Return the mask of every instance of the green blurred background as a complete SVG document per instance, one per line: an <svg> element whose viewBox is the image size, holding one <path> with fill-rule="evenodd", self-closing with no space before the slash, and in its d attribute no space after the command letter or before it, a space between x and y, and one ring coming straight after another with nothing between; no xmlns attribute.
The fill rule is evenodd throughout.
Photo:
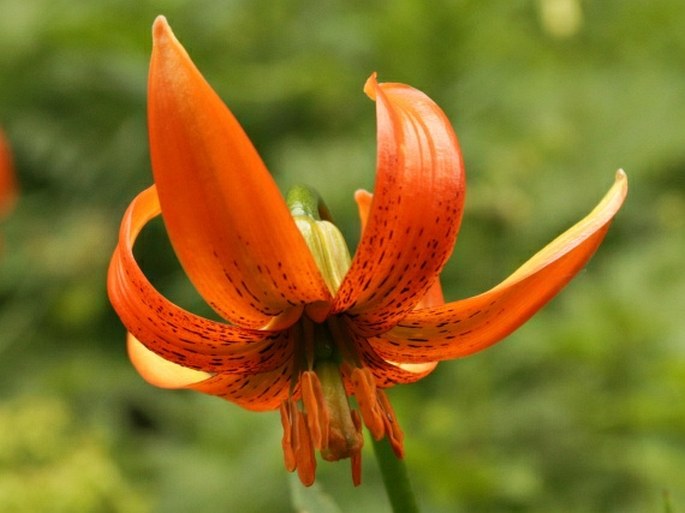
<svg viewBox="0 0 685 513"><path fill-rule="evenodd" d="M145 102L151 22L164 13L197 64L244 125L282 187L303 181L319 189L352 245L359 235L352 191L373 186L375 159L375 107L361 92L366 77L375 70L382 81L402 81L422 89L441 105L457 129L465 156L469 185L462 233L443 280L449 300L491 288L547 242L588 212L610 186L616 169L624 166L631 180L629 198L596 257L563 294L505 342L468 359L443 364L423 382L389 391L406 435L406 457L421 506L425 512L665 512L664 494L669 494L675 511L685 511L685 7L683 0L401 0L397 1L125 0L0 0L0 120L13 146L22 193L17 209L1 226L4 247L0 263L0 510L11 512L291 512L288 474L283 470L278 413L251 414L213 397L155 389L142 381L126 361L122 327L106 299L105 274L123 210L136 193L151 182L146 135ZM389 512L371 451L365 451L363 486L352 489L347 463L319 464L319 484L346 511ZM205 311L175 263L160 223L148 229L138 251L142 265L162 290L186 306Z"/></svg>

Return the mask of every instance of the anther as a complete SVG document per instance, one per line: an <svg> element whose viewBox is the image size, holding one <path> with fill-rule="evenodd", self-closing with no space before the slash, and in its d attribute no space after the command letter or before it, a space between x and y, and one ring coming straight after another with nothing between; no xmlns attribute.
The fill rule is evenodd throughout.
<svg viewBox="0 0 685 513"><path fill-rule="evenodd" d="M350 376L350 380L353 388L353 392L357 401L364 423L376 440L380 440L385 433L385 425L382 412L378 401L375 380L369 369L365 367L361 368L353 368Z"/></svg>
<svg viewBox="0 0 685 513"><path fill-rule="evenodd" d="M362 461L361 446L359 449L351 454L351 469L353 485L358 487L361 483L362 469ZM362 421L357 410L352 410L352 420L361 438Z"/></svg>
<svg viewBox="0 0 685 513"><path fill-rule="evenodd" d="M397 421L394 411L388 398L383 390L378 390L377 394L379 405L384 412L383 419L385 426L386 436L387 436L395 454L399 458L403 458L404 453L403 444L404 435Z"/></svg>
<svg viewBox="0 0 685 513"><path fill-rule="evenodd" d="M280 408L281 419L283 430L282 446L284 453L284 460L286 469L290 472L294 471L296 468L296 459L293 444L293 427L291 413L292 415L292 405L291 398L281 403Z"/></svg>
<svg viewBox="0 0 685 513"><path fill-rule="evenodd" d="M303 485L307 486L311 486L315 480L316 460L307 421L307 415L297 409L296 417L298 418L297 426L298 432L298 441L296 449L297 470L299 478Z"/></svg>
<svg viewBox="0 0 685 513"><path fill-rule="evenodd" d="M315 372L311 371L304 371L300 377L302 400L307 416L309 430L313 445L318 450L328 447L328 437L330 418L328 409L326 405L322 389L321 384Z"/></svg>

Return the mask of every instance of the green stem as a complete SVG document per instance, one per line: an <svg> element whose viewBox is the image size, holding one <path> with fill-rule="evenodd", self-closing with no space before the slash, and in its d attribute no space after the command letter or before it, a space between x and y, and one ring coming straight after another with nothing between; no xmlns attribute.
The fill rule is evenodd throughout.
<svg viewBox="0 0 685 513"><path fill-rule="evenodd" d="M393 513L419 513L418 507L412 490L404 460L396 457L389 442L386 437L378 441L372 439L374 451L381 473L387 494L391 504Z"/></svg>

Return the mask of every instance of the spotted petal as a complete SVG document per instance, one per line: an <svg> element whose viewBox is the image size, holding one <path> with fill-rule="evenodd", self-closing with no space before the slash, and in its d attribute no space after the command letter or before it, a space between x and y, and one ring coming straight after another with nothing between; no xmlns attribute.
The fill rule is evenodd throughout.
<svg viewBox="0 0 685 513"><path fill-rule="evenodd" d="M238 372L271 370L281 364L288 356L271 350L279 334L265 331L250 330L213 321L193 314L168 301L149 282L139 267L133 255L133 246L138 235L148 221L161 213L154 185L140 193L133 201L127 210L122 221L119 241L110 264L108 276L108 291L111 302L127 329L149 349L167 360L186 367L207 372L233 371Z"/></svg>
<svg viewBox="0 0 685 513"><path fill-rule="evenodd" d="M406 85L389 83L378 84L372 75L364 89L376 101L378 132L378 154L376 183L367 223L352 263L335 299L334 311L348 311L355 319L354 330L367 336L379 334L393 326L412 309L429 288L451 254L461 220L464 192L463 164L456 137L445 115L433 101L421 92Z"/></svg>
<svg viewBox="0 0 685 513"><path fill-rule="evenodd" d="M436 367L438 362L416 363L398 363L385 360L379 356L373 348L376 345L383 345L388 342L373 336L367 340L363 337L353 335L364 361L364 365L370 369L375 379L377 386L388 387L397 384L406 384L420 380L432 372ZM439 278L436 278L426 294L416 305L414 309L436 306L444 304L444 298ZM357 190L354 197L358 207L362 234L365 229L373 197L371 193L364 190Z"/></svg>
<svg viewBox="0 0 685 513"><path fill-rule="evenodd" d="M435 307L418 310L410 314L396 327L375 341L374 348L383 357L401 362L425 362L463 357L482 350L499 341L519 327L561 290L586 264L602 241L615 215L621 206L627 193L627 179L624 171L618 170L614 185L591 213L540 251L504 281L489 291L471 298Z"/></svg>
<svg viewBox="0 0 685 513"><path fill-rule="evenodd" d="M234 324L250 328L262 327L273 319L305 304L330 301L330 295L273 179L236 119L201 75L171 31L165 19L160 16L153 26L153 45L148 88L148 109L150 148L154 177L158 190L165 224L174 249L186 272L199 292L215 311Z"/></svg>
<svg viewBox="0 0 685 513"><path fill-rule="evenodd" d="M254 411L265 411L277 409L287 397L290 389L294 362L291 360L270 371L261 373L242 373L238 374L223 372L189 387L196 391L217 396L234 403L246 409Z"/></svg>
<svg viewBox="0 0 685 513"><path fill-rule="evenodd" d="M437 361L414 363L400 363L387 360L378 354L374 348L379 345L382 346L389 342L377 337L373 337L369 339L365 339L361 337L355 337L358 350L363 362L364 366L370 369L376 381L377 386L384 388L399 384L406 384L415 382L425 377L435 369L438 363Z"/></svg>
<svg viewBox="0 0 685 513"><path fill-rule="evenodd" d="M177 389L189 389L208 394L218 396L251 410L259 411L276 409L287 396L291 378L292 362L288 360L275 369L267 372L257 373L241 373L221 372L213 374L184 367L164 359L148 349L129 333L127 341L128 354L134 367L148 383L162 388Z"/></svg>
<svg viewBox="0 0 685 513"><path fill-rule="evenodd" d="M157 387L173 389L185 388L189 386L212 377L211 373L185 367L165 359L150 350L130 333L127 333L127 351L132 365L147 382Z"/></svg>

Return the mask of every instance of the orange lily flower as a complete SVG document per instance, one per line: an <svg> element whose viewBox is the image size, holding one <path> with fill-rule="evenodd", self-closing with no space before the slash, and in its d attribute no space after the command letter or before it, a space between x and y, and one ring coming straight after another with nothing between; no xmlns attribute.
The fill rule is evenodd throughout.
<svg viewBox="0 0 685 513"><path fill-rule="evenodd" d="M12 209L16 200L17 192L17 186L12 156L8 142L2 130L0 128L0 219L4 218Z"/></svg>
<svg viewBox="0 0 685 513"><path fill-rule="evenodd" d="M588 261L602 241L627 192L627 176L620 170L609 192L589 215L553 241L500 284L479 296L444 304L438 277L453 248L462 216L465 184L462 159L456 136L442 110L423 93L403 84L377 82L374 74L366 83L365 92L376 102L378 155L375 194L359 191L356 196L364 232L352 259L340 233L328 219L327 210L300 188L289 195L290 212L268 171L235 118L198 71L162 16L154 22L148 96L149 135L154 185L140 193L126 210L107 278L110 300L129 332L128 351L134 367L149 383L166 388L185 388L216 395L252 410L280 410L284 433L282 442L287 470L296 470L305 486L314 482L317 450L325 460L351 459L354 484L361 482L362 423L376 440L387 436L398 458L403 454L403 436L384 388L421 379L433 370L439 361L473 354L505 338L557 294ZM204 299L226 322L213 321L193 314L168 301L149 283L133 257L134 241L148 221L161 214L174 249L188 277Z"/></svg>

